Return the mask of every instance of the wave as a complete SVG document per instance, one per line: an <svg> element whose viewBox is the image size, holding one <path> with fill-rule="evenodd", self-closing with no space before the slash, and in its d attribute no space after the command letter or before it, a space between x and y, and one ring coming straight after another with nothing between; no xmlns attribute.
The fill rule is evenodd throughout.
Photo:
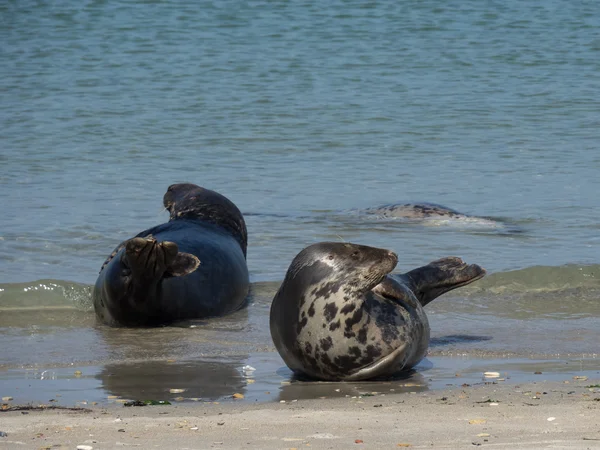
<svg viewBox="0 0 600 450"><path fill-rule="evenodd" d="M542 302L550 298L576 298L587 299L592 303L598 305L600 315L600 265L566 265L557 267L547 266L537 266L516 270L490 274L473 284L448 293L446 297L464 297L474 304L480 303L476 298L481 298L481 304L489 304L489 299L499 299L511 297L520 297ZM69 281L44 279L25 283L8 283L0 284L0 310L36 308L74 308L80 310L92 310L91 294L93 286ZM250 297L254 303L269 303L281 282L256 282L251 284Z"/></svg>
<svg viewBox="0 0 600 450"><path fill-rule="evenodd" d="M91 300L92 286L63 280L53 280L44 279L25 283L10 283L0 284L0 310L15 309L40 308L73 308L81 310L93 310L93 305Z"/></svg>
<svg viewBox="0 0 600 450"><path fill-rule="evenodd" d="M561 266L533 266L527 268L490 274L483 279L463 289L463 292L467 292L472 295L477 295L483 291L489 294L518 293L544 292L559 291L571 289L600 289L600 265L581 265L569 264Z"/></svg>

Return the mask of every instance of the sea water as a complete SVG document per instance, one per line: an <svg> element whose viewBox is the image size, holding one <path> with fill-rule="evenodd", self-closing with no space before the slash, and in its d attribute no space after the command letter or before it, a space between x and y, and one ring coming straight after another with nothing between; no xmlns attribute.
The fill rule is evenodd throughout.
<svg viewBox="0 0 600 450"><path fill-rule="evenodd" d="M600 4L593 2L474 1L282 2L260 1L23 1L0 4L0 168L3 213L0 218L0 392L22 401L41 401L59 394L67 402L117 395L126 398L169 398L170 388L186 385L186 398L222 398L242 389L252 398L271 398L292 378L269 340L268 319L269 304L293 257L305 246L324 240L352 242L392 249L400 255L397 271L405 271L452 254L487 268L487 278L444 296L427 307L432 330L431 354L413 375L425 388L443 384L458 371L477 377L488 368L531 374L539 368L562 374L600 370L600 217L598 213L600 185ZM119 242L168 219L161 197L174 182L192 182L220 192L235 202L245 215L249 234L248 262L252 284L249 307L231 316L151 330L118 330L96 325L89 298L101 264ZM380 204L435 202L472 216L468 219L398 220L359 213ZM299 397L321 394L302 386L289 395Z"/></svg>

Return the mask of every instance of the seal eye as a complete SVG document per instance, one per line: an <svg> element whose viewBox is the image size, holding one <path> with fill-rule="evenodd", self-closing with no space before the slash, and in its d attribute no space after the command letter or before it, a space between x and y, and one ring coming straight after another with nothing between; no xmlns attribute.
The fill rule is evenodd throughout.
<svg viewBox="0 0 600 450"><path fill-rule="evenodd" d="M352 258L357 259L359 256L359 251L357 250L355 250L351 255Z"/></svg>
<svg viewBox="0 0 600 450"><path fill-rule="evenodd" d="M121 275L124 277L127 277L131 275L131 270L129 268L126 268L122 269Z"/></svg>
<svg viewBox="0 0 600 450"><path fill-rule="evenodd" d="M329 255L328 258L329 260L333 260L334 258L334 256L333 255Z"/></svg>

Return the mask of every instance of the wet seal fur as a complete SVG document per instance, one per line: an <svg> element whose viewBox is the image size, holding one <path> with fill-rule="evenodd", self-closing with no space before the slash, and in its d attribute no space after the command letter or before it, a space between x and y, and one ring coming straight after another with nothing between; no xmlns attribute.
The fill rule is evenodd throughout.
<svg viewBox="0 0 600 450"><path fill-rule="evenodd" d="M430 218L445 218L458 219L470 217L453 209L434 203L426 203L421 203L391 204L373 208L369 208L365 210L365 214L373 215L382 218L398 218L411 220L418 220Z"/></svg>
<svg viewBox="0 0 600 450"><path fill-rule="evenodd" d="M236 310L243 306L249 287L248 271L246 261L247 231L244 219L238 208L229 200L219 193L188 183L170 185L162 201L171 216L168 222L144 231L117 246L102 266L93 291L93 302L97 318L102 322L111 326L158 326L180 320L222 315Z"/></svg>
<svg viewBox="0 0 600 450"><path fill-rule="evenodd" d="M416 365L425 355L429 344L430 332L428 321L423 307L437 297L455 288L469 284L485 275L485 270L477 265L468 265L459 258L447 257L401 275L389 275L397 263L397 255L388 250L347 243L324 242L309 246L300 252L292 262L283 283L274 298L270 313L270 330L275 346L288 367L299 375L322 380L354 381L391 376Z"/></svg>

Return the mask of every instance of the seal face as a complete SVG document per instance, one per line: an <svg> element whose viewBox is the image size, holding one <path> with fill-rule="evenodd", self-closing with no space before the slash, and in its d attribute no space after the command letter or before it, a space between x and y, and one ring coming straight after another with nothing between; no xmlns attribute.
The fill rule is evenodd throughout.
<svg viewBox="0 0 600 450"><path fill-rule="evenodd" d="M271 334L276 347L288 367L301 375L324 380L358 380L389 376L414 366L425 356L429 341L429 325L423 306L444 292L469 283L483 276L486 272L477 265L468 266L458 258L445 258L400 276L388 276L397 264L397 255L388 250L347 243L324 242L312 245L300 252L292 262L284 280L272 303L270 317Z"/></svg>
<svg viewBox="0 0 600 450"><path fill-rule="evenodd" d="M100 321L113 326L156 326L179 320L221 315L238 309L244 302L248 289L248 272L246 263L247 231L242 214L232 202L220 194L193 184L185 183L170 186L163 198L163 203L170 215L169 222L151 228L120 244L109 256L102 266L93 291L93 300L96 314Z"/></svg>

